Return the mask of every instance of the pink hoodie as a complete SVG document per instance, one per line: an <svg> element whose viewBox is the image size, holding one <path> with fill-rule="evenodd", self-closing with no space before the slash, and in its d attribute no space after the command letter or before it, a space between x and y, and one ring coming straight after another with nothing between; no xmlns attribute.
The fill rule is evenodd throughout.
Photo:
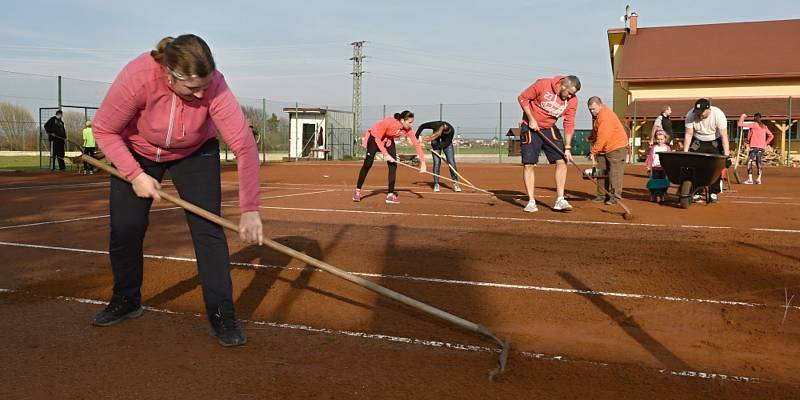
<svg viewBox="0 0 800 400"><path fill-rule="evenodd" d="M407 136L413 145L418 156L421 161L425 160L424 153L419 142L414 133L413 129L403 129L400 121L391 116L378 122L367 130L362 141L362 147L367 147L368 140L370 135L374 136L379 150L382 154L387 155L386 145L392 143L387 139L392 139L403 136Z"/></svg>
<svg viewBox="0 0 800 400"><path fill-rule="evenodd" d="M132 155L132 150L152 161L161 162L177 160L191 155L207 141L216 137L218 130L237 158L240 206L242 212L258 210L260 197L259 170L258 154L255 140L239 104L228 87L222 74L218 71L213 72L212 79L202 98L194 101L185 101L170 89L162 66L152 58L148 52L139 56L126 65L116 78L99 108L93 121L94 135L103 152L128 179L132 180L144 171Z"/></svg>
<svg viewBox="0 0 800 400"><path fill-rule="evenodd" d="M748 134L747 139L751 148L755 148L766 149L766 145L773 140L774 136L766 126L762 127L757 122L744 122L744 118L740 117L738 124L739 127L745 127L750 128Z"/></svg>
<svg viewBox="0 0 800 400"><path fill-rule="evenodd" d="M574 129L578 98L575 96L566 101L560 100L559 93L561 86L562 76L557 76L552 78L539 79L523 91L518 97L518 101L521 106L528 104L539 127L542 128L549 128L555 126L558 119L563 116L563 126L566 134L573 135ZM523 110L523 122L527 124L528 117Z"/></svg>

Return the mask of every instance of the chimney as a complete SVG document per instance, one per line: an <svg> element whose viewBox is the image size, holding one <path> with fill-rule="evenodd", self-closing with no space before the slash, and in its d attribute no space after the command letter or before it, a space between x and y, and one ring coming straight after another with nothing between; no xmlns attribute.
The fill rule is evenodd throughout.
<svg viewBox="0 0 800 400"><path fill-rule="evenodd" d="M629 32L632 36L637 34L638 26L638 16L635 12L630 15L629 24Z"/></svg>

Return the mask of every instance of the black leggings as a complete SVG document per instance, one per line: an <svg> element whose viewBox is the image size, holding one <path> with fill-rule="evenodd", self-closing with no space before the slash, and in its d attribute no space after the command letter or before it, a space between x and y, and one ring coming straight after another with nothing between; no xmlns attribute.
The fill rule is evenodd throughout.
<svg viewBox="0 0 800 400"><path fill-rule="evenodd" d="M370 135L368 140L366 157L360 171L357 185L357 189L361 189L369 171L372 166L374 159L379 150L374 136ZM388 166L388 193L395 193L395 186L397 166L396 163L391 162L387 162ZM388 139L391 141L391 145L386 148L387 152L394 158L397 159L396 150L396 146L393 139Z"/></svg>
<svg viewBox="0 0 800 400"><path fill-rule="evenodd" d="M141 299L140 289L143 279L143 243L148 224L152 199L137 197L130 184L112 176L110 191L111 236L109 249L114 279L113 296L124 296L138 303ZM213 138L191 155L183 159L167 162L155 162L132 152L146 174L161 182L167 169L181 198L220 216L221 202L219 142ZM229 253L225 234L222 227L187 211L185 212L197 259L198 274L207 311L210 316L219 309L233 310L232 285L229 269Z"/></svg>
<svg viewBox="0 0 800 400"><path fill-rule="evenodd" d="M97 147L85 147L84 150L84 154L93 157L95 156L96 148ZM84 171L94 171L94 167L90 164L84 161L83 165Z"/></svg>
<svg viewBox="0 0 800 400"><path fill-rule="evenodd" d="M763 155L765 150L761 148L751 148L748 155L747 164L747 171L748 175L752 175L752 167L754 161L756 166L757 175L761 175L763 159Z"/></svg>

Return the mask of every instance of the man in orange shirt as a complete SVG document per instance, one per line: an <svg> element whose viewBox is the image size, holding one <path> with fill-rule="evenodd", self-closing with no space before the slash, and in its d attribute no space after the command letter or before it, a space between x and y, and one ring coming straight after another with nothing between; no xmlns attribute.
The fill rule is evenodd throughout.
<svg viewBox="0 0 800 400"><path fill-rule="evenodd" d="M605 179L604 187L607 193L613 193L615 197L608 197L601 189L602 182L598 181L598 196L592 201L613 204L617 202L616 197L621 198L622 193L625 161L628 144L628 137L622 124L614 112L603 104L599 97L593 96L588 101L588 107L593 117L592 125L593 129L589 139L592 143L591 153L598 167L607 171L607 179Z"/></svg>

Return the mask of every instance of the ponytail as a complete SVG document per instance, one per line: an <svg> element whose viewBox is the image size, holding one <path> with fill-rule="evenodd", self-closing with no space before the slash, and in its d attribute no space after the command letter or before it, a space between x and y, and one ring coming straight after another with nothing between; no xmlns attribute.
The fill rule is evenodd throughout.
<svg viewBox="0 0 800 400"><path fill-rule="evenodd" d="M402 120L410 118L414 118L414 113L408 110L405 110L400 113L396 113L394 114L394 118L398 120Z"/></svg>
<svg viewBox="0 0 800 400"><path fill-rule="evenodd" d="M196 35L190 34L185 34L174 38L169 36L160 40L154 49L150 53L154 60L163 66L176 78L180 80L192 78L204 78L210 76L215 69L215 63L209 47L205 41Z"/></svg>

